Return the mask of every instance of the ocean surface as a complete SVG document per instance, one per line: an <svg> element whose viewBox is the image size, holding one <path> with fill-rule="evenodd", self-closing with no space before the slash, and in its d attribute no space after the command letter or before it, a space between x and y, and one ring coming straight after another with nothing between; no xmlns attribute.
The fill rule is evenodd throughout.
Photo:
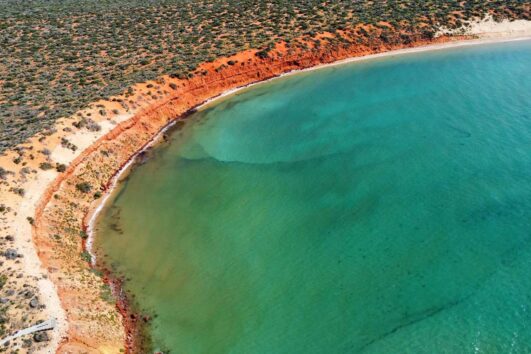
<svg viewBox="0 0 531 354"><path fill-rule="evenodd" d="M395 56L305 72L252 87L201 109L171 133L169 141L147 153L147 159L123 182L98 218L95 248L100 262L126 278L124 286L136 307L153 318L147 328L153 349L174 353L531 353L531 41L522 41Z"/></svg>

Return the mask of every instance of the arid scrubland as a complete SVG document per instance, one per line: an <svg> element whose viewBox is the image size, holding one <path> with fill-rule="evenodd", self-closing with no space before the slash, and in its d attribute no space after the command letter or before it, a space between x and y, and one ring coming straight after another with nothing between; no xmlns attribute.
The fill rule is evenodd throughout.
<svg viewBox="0 0 531 354"><path fill-rule="evenodd" d="M306 47L309 39L319 45L318 33L329 32L339 46L346 39L341 34L342 30L358 27L358 41L391 40L395 32L403 33L402 41L407 42L409 34L418 33L428 37L433 36L439 27L459 28L465 20L492 14L495 19L530 19L530 4L519 0L497 1L420 0L302 1L207 0L189 1L178 0L132 1L86 0L82 1L0 0L0 152L12 147L38 132L46 132L57 118L69 116L97 100L119 94L134 83L146 81L167 74L181 78L202 74L196 71L199 64L248 49L260 49L259 55L266 56L276 42L283 41L294 47ZM132 103L125 100L120 103L126 111ZM109 114L102 108L98 114Z"/></svg>

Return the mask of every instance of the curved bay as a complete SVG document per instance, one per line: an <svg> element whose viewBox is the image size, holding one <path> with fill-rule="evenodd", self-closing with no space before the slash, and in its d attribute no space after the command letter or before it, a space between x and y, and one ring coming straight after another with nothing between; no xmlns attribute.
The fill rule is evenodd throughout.
<svg viewBox="0 0 531 354"><path fill-rule="evenodd" d="M300 74L257 86L193 114L185 126L172 136L171 142L152 151L148 162L137 167L99 218L96 247L104 262L129 278L125 285L138 307L154 315L149 330L155 348L170 349L175 353L457 353L530 352L531 264L531 79L531 41L422 53L334 67Z"/></svg>

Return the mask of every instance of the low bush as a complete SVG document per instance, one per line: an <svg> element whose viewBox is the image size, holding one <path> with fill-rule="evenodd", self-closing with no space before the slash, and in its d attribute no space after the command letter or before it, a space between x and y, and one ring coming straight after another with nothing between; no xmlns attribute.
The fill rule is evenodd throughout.
<svg viewBox="0 0 531 354"><path fill-rule="evenodd" d="M56 165L56 171L60 173L61 173L66 171L66 167L68 167L64 164L58 163Z"/></svg>
<svg viewBox="0 0 531 354"><path fill-rule="evenodd" d="M87 193L91 191L92 187L88 182L82 182L77 184L76 185L76 189L81 192L83 193Z"/></svg>
<svg viewBox="0 0 531 354"><path fill-rule="evenodd" d="M49 170L53 168L53 165L51 163L47 162L43 162L39 164L39 168L43 170Z"/></svg>

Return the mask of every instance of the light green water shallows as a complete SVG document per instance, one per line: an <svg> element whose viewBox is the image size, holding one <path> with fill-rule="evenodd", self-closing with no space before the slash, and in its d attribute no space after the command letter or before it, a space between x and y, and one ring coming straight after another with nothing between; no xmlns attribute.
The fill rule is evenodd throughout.
<svg viewBox="0 0 531 354"><path fill-rule="evenodd" d="M99 219L96 247L106 264L129 279L125 285L139 307L155 315L149 330L155 348L184 353L531 353L531 42L526 41L424 53L350 64L304 73L254 87L193 115L184 127L172 134L171 141L151 152L149 161L135 169Z"/></svg>

